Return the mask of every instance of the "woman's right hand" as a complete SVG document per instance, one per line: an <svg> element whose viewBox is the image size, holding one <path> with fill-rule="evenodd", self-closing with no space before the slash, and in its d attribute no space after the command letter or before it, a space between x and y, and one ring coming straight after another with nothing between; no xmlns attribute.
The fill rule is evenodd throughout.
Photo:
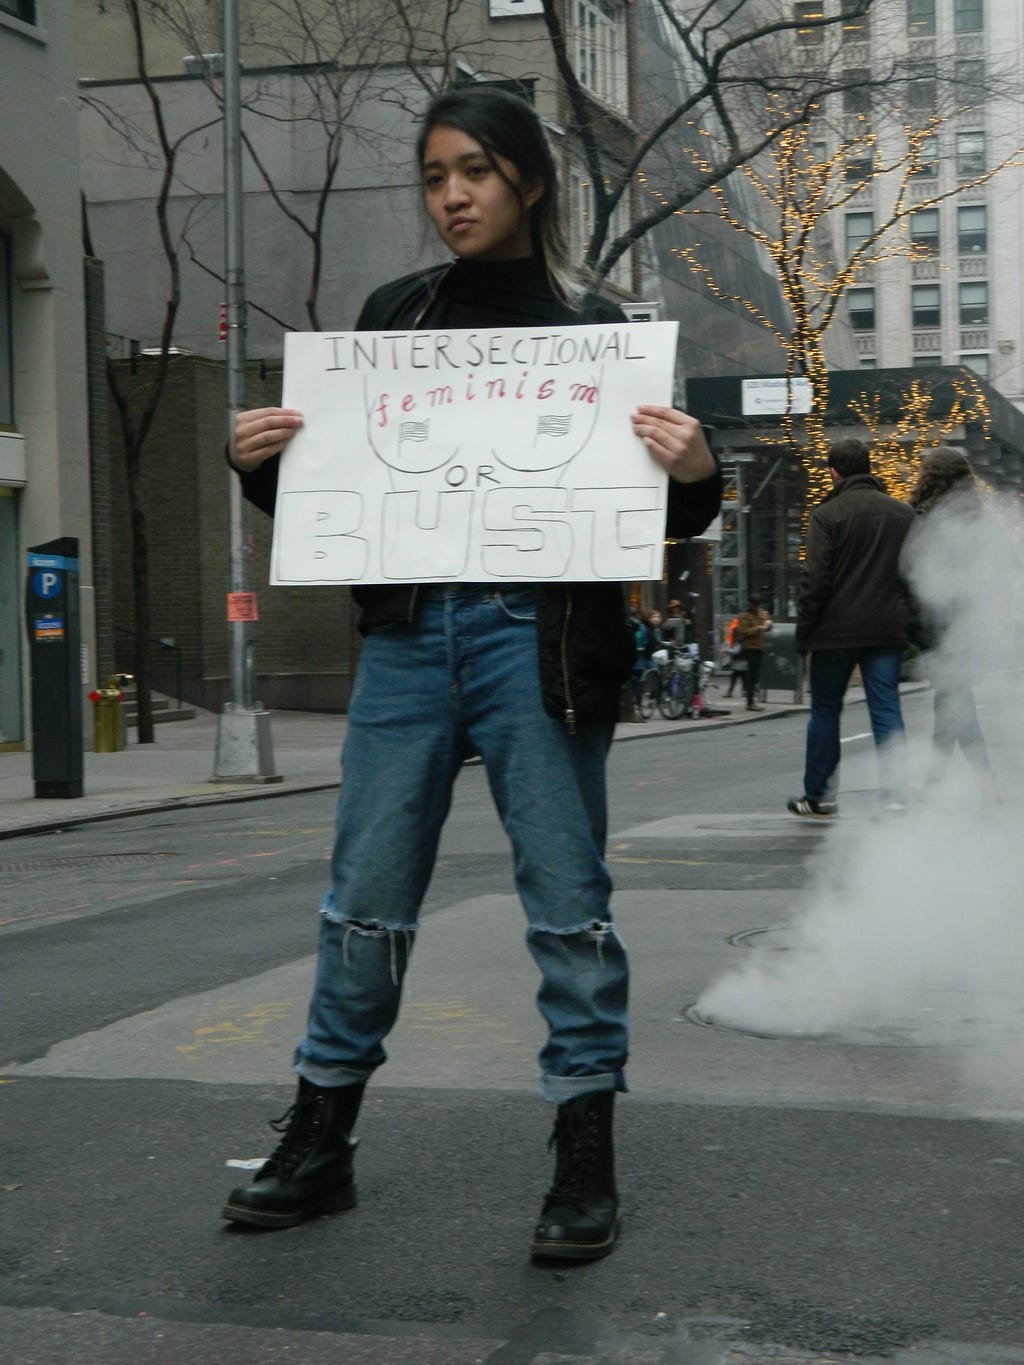
<svg viewBox="0 0 1024 1365"><path fill-rule="evenodd" d="M269 407L240 412L236 417L229 447L229 460L238 471L249 472L255 469L267 459L280 452L303 423L302 414L294 409Z"/></svg>

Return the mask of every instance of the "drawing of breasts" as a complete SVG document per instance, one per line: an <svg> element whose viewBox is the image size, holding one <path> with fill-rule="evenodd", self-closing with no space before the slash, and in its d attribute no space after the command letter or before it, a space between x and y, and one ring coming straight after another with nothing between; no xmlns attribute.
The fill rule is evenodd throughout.
<svg viewBox="0 0 1024 1365"><path fill-rule="evenodd" d="M528 403L516 402L503 404L491 432L489 450L497 464L514 473L521 483L523 474L541 474L546 476L543 482L558 482L567 468L586 447L593 433L600 409L600 376L591 376L580 382L577 374L571 383L563 380L551 385L551 396Z"/></svg>

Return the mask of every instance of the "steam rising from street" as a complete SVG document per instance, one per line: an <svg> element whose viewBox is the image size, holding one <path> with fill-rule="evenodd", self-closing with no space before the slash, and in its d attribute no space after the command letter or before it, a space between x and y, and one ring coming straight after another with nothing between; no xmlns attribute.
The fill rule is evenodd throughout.
<svg viewBox="0 0 1024 1365"><path fill-rule="evenodd" d="M970 769L958 747L941 778L921 790L932 766L930 735L919 736L910 748L912 803L906 815L896 820L873 819L875 792L839 793L841 817L825 830L812 863L811 879L784 927L749 941L744 965L712 983L697 1003L698 1013L709 1022L771 1036L829 1036L853 1041L965 1044L1024 1042L1024 740L1021 719L1024 648L1024 539L1019 509L1000 507L973 524L944 514L941 505L927 517L929 534L914 537L907 569L919 599L951 623L928 665L929 676L973 683L995 776L995 787ZM874 752L865 760L863 788L875 786Z"/></svg>

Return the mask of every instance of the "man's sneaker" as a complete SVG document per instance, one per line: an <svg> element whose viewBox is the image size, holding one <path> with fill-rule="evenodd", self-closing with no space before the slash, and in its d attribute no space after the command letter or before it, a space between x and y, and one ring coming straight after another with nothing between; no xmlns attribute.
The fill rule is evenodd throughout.
<svg viewBox="0 0 1024 1365"><path fill-rule="evenodd" d="M838 807L836 803L816 802L805 796L800 798L791 798L787 803L787 808L790 813L802 817L820 820L832 820L838 815Z"/></svg>

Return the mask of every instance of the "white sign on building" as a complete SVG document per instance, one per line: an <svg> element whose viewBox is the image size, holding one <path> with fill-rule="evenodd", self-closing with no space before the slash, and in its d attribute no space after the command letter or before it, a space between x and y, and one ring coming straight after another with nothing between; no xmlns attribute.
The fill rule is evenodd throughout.
<svg viewBox="0 0 1024 1365"><path fill-rule="evenodd" d="M543 0L490 0L489 14L491 18L543 15Z"/></svg>
<svg viewBox="0 0 1024 1365"><path fill-rule="evenodd" d="M270 581L276 585L454 581L657 580L661 578L668 478L632 431L631 415L639 403L670 405L678 324L611 322L599 325L440 332L292 333L285 338L283 405L301 411L305 424L290 442L280 463Z"/></svg>
<svg viewBox="0 0 1024 1365"><path fill-rule="evenodd" d="M796 377L790 380L782 378L742 379L742 414L758 416L783 415L788 411L794 414L805 414L811 411L812 391L810 381L804 377Z"/></svg>

